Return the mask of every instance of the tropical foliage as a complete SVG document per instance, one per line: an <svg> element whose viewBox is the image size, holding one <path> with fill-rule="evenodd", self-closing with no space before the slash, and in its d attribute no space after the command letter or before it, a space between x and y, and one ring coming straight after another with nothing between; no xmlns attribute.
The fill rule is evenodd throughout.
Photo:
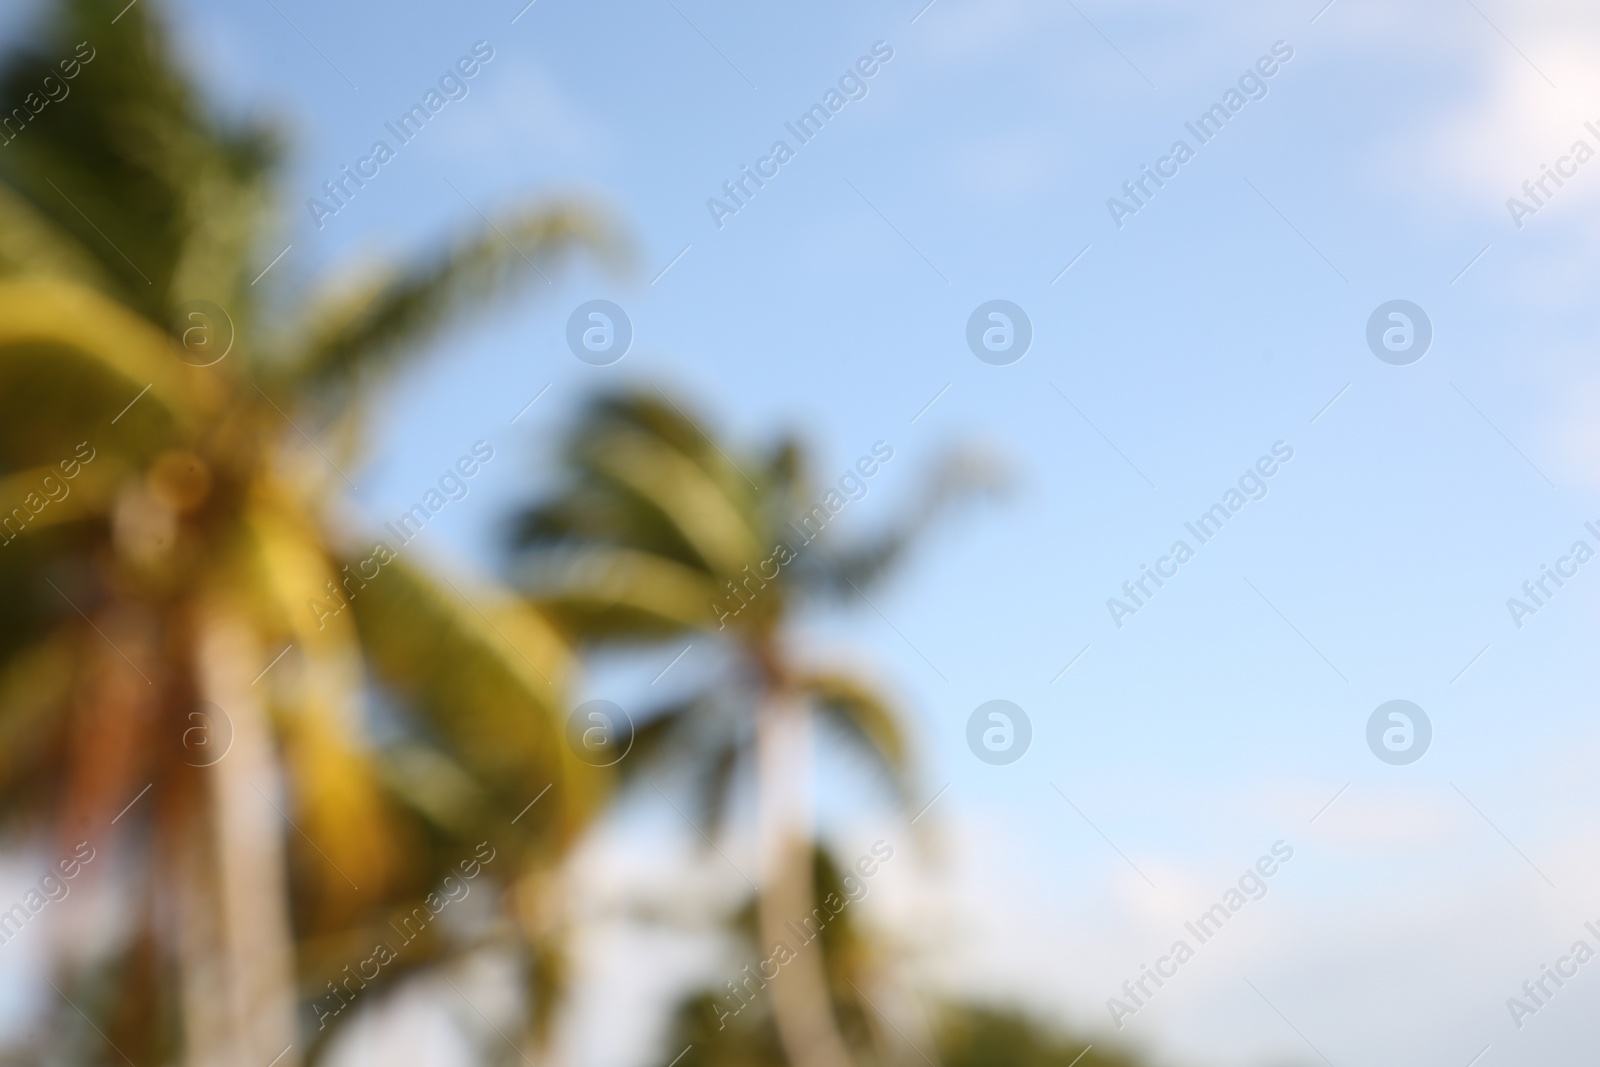
<svg viewBox="0 0 1600 1067"><path fill-rule="evenodd" d="M762 946L785 940L784 923L811 914L816 904L813 813L808 794L817 722L867 758L903 805L914 801L910 747L903 718L870 681L838 667L808 661L789 630L796 611L808 602L859 598L902 557L918 531L946 504L995 481L994 473L969 458L946 463L912 512L875 537L831 545L829 525L845 499L816 484L800 443L790 438L738 463L676 402L662 393L631 392L602 396L577 420L563 447L566 485L523 515L516 530L527 593L583 646L636 646L671 638L714 646L728 658L701 689L665 707L642 709L636 753L623 766L634 777L664 765L690 781L696 796L690 808L702 833L716 835L744 769L757 779L762 866L755 916ZM801 952L771 987L772 1016L785 1058L796 1067L836 1067L851 1060L850 1037L842 1029L822 952ZM892 446L879 441L874 457L892 458Z"/></svg>
<svg viewBox="0 0 1600 1067"><path fill-rule="evenodd" d="M521 598L487 580L429 569L403 544L351 517L350 474L360 474L370 396L460 317L584 249L616 262L619 244L593 210L575 202L522 207L418 257L305 280L273 213L280 142L270 129L219 120L175 64L153 0L60 0L32 49L0 58L0 98L25 107L0 138L0 614L0 845L38 855L54 897L58 870L75 888L55 909L110 902L75 914L49 957L52 1016L21 1056L30 1062L294 1065L324 1057L340 1027L406 977L493 948L522 965L529 1031L516 1051L537 1056L565 976L556 867L610 794L608 774L580 761L564 732L572 649L707 647L699 685L682 698L639 711L635 749L618 767L626 783L690 787L689 819L715 841L752 780L759 816L762 887L728 913L725 932L750 960L850 886L816 825L810 787L819 752L863 755L897 804L919 802L906 719L870 680L809 655L796 637L796 616L815 604L861 603L942 508L996 481L987 468L959 458L942 467L914 508L877 535L841 543L827 527L837 509L794 438L754 452L719 443L663 393L604 394L581 413L564 445L564 483L519 518L515 538ZM846 908L726 1027L726 990L691 994L676 1016L691 1067L915 1062L1121 1067L1125 1062L1000 1011L945 1005L908 1036L878 1008L901 994L885 950ZM476 922L433 922L470 884L494 903ZM0 939L32 936L33 893L0 918Z"/></svg>
<svg viewBox="0 0 1600 1067"><path fill-rule="evenodd" d="M845 908L821 933L831 996L841 1029L858 1063L919 1065L931 1063L949 1067L1136 1067L1140 1061L1121 1049L1091 1041L1040 1022L1016 1008L929 999L919 995L897 997L887 953L868 936L851 908ZM668 1055L686 1049L678 1067L783 1067L786 1061L764 990L744 994L749 1006L730 1017L725 1013L732 996L725 990L707 990L686 999L677 1010ZM737 912L730 924L737 958L754 959L759 956L754 906ZM840 875L823 852L818 854L815 893L819 900L844 891Z"/></svg>
<svg viewBox="0 0 1600 1067"><path fill-rule="evenodd" d="M397 543L375 576L373 532L348 519L347 476L360 470L366 397L458 316L582 246L613 256L616 244L591 210L573 203L520 208L415 260L297 285L293 258L262 274L281 247L272 210L278 143L269 130L219 121L176 67L152 3L64 0L46 34L0 67L0 99L24 101L85 41L94 54L67 82L71 92L31 117L0 150L0 666L0 806L10 844L30 842L50 864L84 840L102 857L78 876L116 893L118 922L55 958L56 1023L43 1042L80 1041L72 1061L296 1063L342 1022L334 1011L461 947L433 926L372 978L347 978L391 932L485 841L497 857L482 876L505 890L499 919L483 936L526 947L545 929L540 878L585 823L604 783L559 741L569 657L564 641L534 610L480 581L432 573ZM560 978L559 952L521 950L536 1004Z"/></svg>

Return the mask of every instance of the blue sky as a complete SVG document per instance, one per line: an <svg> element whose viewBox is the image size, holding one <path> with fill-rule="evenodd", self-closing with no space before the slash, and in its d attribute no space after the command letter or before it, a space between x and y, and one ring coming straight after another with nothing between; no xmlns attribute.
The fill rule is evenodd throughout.
<svg viewBox="0 0 1600 1067"><path fill-rule="evenodd" d="M996 0L719 7L699 0L422 4L172 0L166 9L190 65L224 111L281 119L292 138L275 280L311 279L343 262L412 250L530 194L581 193L607 206L637 248L631 277L583 268L459 329L389 393L368 398L380 433L353 503L375 519L401 512L475 439L493 441L498 461L428 532L426 550L465 568L494 569L504 514L545 478L553 434L586 394L622 382L668 382L739 443L803 427L825 477L884 439L897 455L841 520L841 536L888 519L948 446L970 441L1007 458L1016 482L1010 497L954 515L867 606L806 620L802 648L869 664L915 719L943 846L887 874L874 914L910 944L907 975L1025 1001L1092 1034L1110 1028L1105 1001L1278 839L1297 850L1270 888L1116 1036L1179 1063L1468 1064L1575 1061L1600 998L1600 965L1589 966L1519 1031L1504 1003L1600 917L1594 641L1600 562L1590 562L1519 629L1505 603L1600 520L1594 284L1600 161L1580 166L1519 229L1505 203L1600 122L1600 14L1569 0L1186 4ZM625 1010L639 1025L572 1037L574 1063L656 1063L651 992L694 961L601 913L594 934L590 1022ZM304 204L481 39L495 56L430 126L319 232ZM1295 456L1139 613L1117 629L1105 603L1280 440ZM881 40L894 58L721 229L705 204ZM1121 229L1105 204L1178 138L1278 41L1294 58ZM592 297L617 301L634 322L633 351L609 368L578 362L562 340L568 312ZM1019 703L1033 721L1033 747L1019 763L989 767L966 750L966 716L996 697ZM1433 721L1432 749L1409 767L1383 764L1365 746L1367 716L1395 697L1417 702ZM965 347L967 316L996 297L1022 306L1035 334L1020 362L992 367ZM1391 298L1422 306L1435 334L1421 361L1393 367L1366 347L1367 317ZM880 804L846 793L828 819L848 847L905 830ZM586 864L648 877L637 850L595 848Z"/></svg>

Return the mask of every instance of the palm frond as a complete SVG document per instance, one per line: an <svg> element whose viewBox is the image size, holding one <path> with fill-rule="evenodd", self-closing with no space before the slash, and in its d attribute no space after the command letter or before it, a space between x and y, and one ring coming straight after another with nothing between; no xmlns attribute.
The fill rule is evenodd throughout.
<svg viewBox="0 0 1600 1067"><path fill-rule="evenodd" d="M579 762L566 745L562 690L570 670L569 653L553 627L527 605L475 589L433 581L405 559L387 561L359 590L350 605L376 675L390 693L423 722L437 744L471 775L495 810L483 814L523 840L549 850L568 840L594 809L605 786L605 777ZM512 831L509 821L548 785L551 793Z"/></svg>
<svg viewBox="0 0 1600 1067"><path fill-rule="evenodd" d="M79 286L48 280L23 279L0 282L0 464L49 463L71 457L76 443L146 456L166 443L178 441L215 402L217 383L174 357L167 335L106 297ZM112 424L125 414L127 419L120 428Z"/></svg>
<svg viewBox="0 0 1600 1067"><path fill-rule="evenodd" d="M0 274L19 274L40 275L78 283L114 296L117 282L106 270L97 257L90 253L77 238L60 227L35 205L4 184L0 184Z"/></svg>
<svg viewBox="0 0 1600 1067"><path fill-rule="evenodd" d="M303 386L347 387L376 370L392 370L396 357L413 354L454 320L479 310L514 283L536 274L545 286L568 253L581 246L614 263L623 258L619 240L594 209L574 202L521 208L499 223L492 223L411 265L373 270L342 283L334 296L314 312L303 355L290 370Z"/></svg>
<svg viewBox="0 0 1600 1067"><path fill-rule="evenodd" d="M913 802L912 763L908 740L900 716L885 697L860 679L836 671L817 671L803 674L795 680L796 689L808 696L829 719L844 728L847 734L858 742L858 747L881 768L903 805Z"/></svg>
<svg viewBox="0 0 1600 1067"><path fill-rule="evenodd" d="M621 429L584 445L585 458L594 475L627 490L666 517L710 573L729 576L762 558L756 533L734 498L705 469L658 438L626 429Z"/></svg>
<svg viewBox="0 0 1600 1067"><path fill-rule="evenodd" d="M809 589L838 597L853 598L856 587L871 585L903 560L906 553L948 509L965 505L980 496L1001 494L1011 484L1005 466L991 455L969 449L947 453L934 468L913 507L880 532L842 546L805 554L798 569Z"/></svg>
<svg viewBox="0 0 1600 1067"><path fill-rule="evenodd" d="M276 152L270 139L259 129L226 129L210 121L169 55L165 36L147 3L125 10L113 0L70 0L62 5L49 35L30 52L12 55L0 76L0 94L7 100L22 99L50 75L67 89L59 104L47 104L0 154L0 178L97 258L104 274L116 280L119 297L153 321L164 321L175 302L210 293L176 292L183 261L197 235L235 228L216 196L195 194L221 174L242 187L258 184ZM78 73L67 79L61 63L71 63ZM243 262L234 262L230 274L242 270Z"/></svg>
<svg viewBox="0 0 1600 1067"><path fill-rule="evenodd" d="M649 712L636 734L633 750L621 769L624 784L636 786L641 779L653 781L657 775L676 774L687 778L690 795L688 817L713 840L718 837L727 820L735 775L754 755L754 738L748 723L735 714L729 714L728 686L720 684Z"/></svg>
<svg viewBox="0 0 1600 1067"><path fill-rule="evenodd" d="M720 590L705 572L644 551L599 545L588 548L575 547L551 550L537 555L523 571L523 587L534 601L567 631L585 640L653 640L685 630L712 628L717 618L712 606Z"/></svg>
<svg viewBox="0 0 1600 1067"><path fill-rule="evenodd" d="M314 596L320 600L338 575L323 553L316 527L284 504L281 493L262 487L248 516L255 554L246 565L260 587L255 606L270 618L270 630L285 632L299 654L274 673L272 685L285 761L293 782L297 821L323 857L307 856L301 867L314 882L314 913L307 925L318 928L348 920L362 905L355 886L365 881L368 900L397 880L403 834L387 804L363 719L365 679L356 630L349 615L315 613L305 604Z"/></svg>

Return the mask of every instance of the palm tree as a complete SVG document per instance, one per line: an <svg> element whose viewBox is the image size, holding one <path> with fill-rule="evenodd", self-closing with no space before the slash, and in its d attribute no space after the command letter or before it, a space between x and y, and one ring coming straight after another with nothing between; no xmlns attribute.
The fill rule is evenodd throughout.
<svg viewBox="0 0 1600 1067"><path fill-rule="evenodd" d="M520 516L513 539L524 557L526 592L554 622L586 645L629 645L688 637L725 646L732 666L689 699L646 713L628 767L637 775L662 762L686 770L697 788L696 810L719 827L740 768L755 768L763 862L756 912L759 945L794 940L783 924L811 914L816 903L811 806L807 793L816 718L832 724L876 765L904 803L913 799L908 744L900 716L874 686L847 671L801 662L788 631L793 612L808 599L865 596L863 588L886 573L936 511L965 492L995 481L988 469L968 461L947 464L916 510L878 536L846 548L826 549L820 534L838 512L894 454L884 441L835 487L815 487L799 444L789 439L739 465L678 404L660 393L628 392L598 397L563 444L564 486ZM792 1067L839 1067L852 1059L836 1019L825 962L819 952L799 952L769 989L778 1038Z"/></svg>
<svg viewBox="0 0 1600 1067"><path fill-rule="evenodd" d="M689 1048L680 1063L684 1067L778 1067L790 1061L775 1024L773 1004L764 996L764 990L735 987L734 993L716 987L692 993L680 1002L674 1017L672 1049ZM867 1001L864 991L883 986L884 956L857 919L855 909L845 906L816 932L816 945L798 951L819 953L829 1002L845 1047L867 1062L892 1063L895 1036ZM758 901L748 901L729 917L728 927L740 961L763 959L771 950L762 946ZM818 901L847 899L850 891L825 847L814 851L812 895Z"/></svg>
<svg viewBox="0 0 1600 1067"><path fill-rule="evenodd" d="M1092 1042L1080 1036L1063 1032L1059 1026L1042 1023L1015 1009L976 1004L944 1004L937 1009L940 1023L936 1037L940 1061L945 1067L1140 1067L1149 1061L1142 1057L1099 1038Z"/></svg>
<svg viewBox="0 0 1600 1067"><path fill-rule="evenodd" d="M557 632L526 604L486 586L430 573L398 539L363 537L338 507L363 438L363 396L462 313L580 245L614 256L617 244L591 210L572 202L522 209L416 260L328 283L290 288L287 264L261 275L280 242L269 242L276 142L268 130L218 122L176 71L150 2L61 0L48 35L0 65L0 99L26 105L0 136L0 618L0 806L11 843L41 843L52 863L80 843L102 859L74 871L87 880L115 878L126 935L57 966L59 1035L92 1020L74 1060L294 1065L332 1031L318 1028L355 993L446 957L453 944L433 927L376 978L345 977L484 840L495 857L489 880L506 887L503 925L522 944L544 933L538 890L544 871L583 825L604 783L562 745L560 715L570 656ZM541 1010L560 975L559 954L532 952L530 988Z"/></svg>
<svg viewBox="0 0 1600 1067"><path fill-rule="evenodd" d="M1142 1067L1144 1060L1102 1036L1087 1037L1063 1029L1057 1020L1046 1023L1012 1007L947 999L899 1007L904 1023L891 1024L877 1011L886 1004L875 996L869 1004L859 990L885 984L873 979L884 967L883 952L865 935L853 909L844 909L820 931L831 996L849 1047L863 1051L862 1059L876 1063L939 1064L943 1067ZM768 1005L758 1000L732 1018L726 1018L727 994L712 988L686 997L676 1012L670 1049L689 1048L680 1063L685 1067L782 1067L786 1061ZM743 959L761 956L753 907L738 912L730 925ZM815 892L819 899L846 892L841 875L819 849Z"/></svg>

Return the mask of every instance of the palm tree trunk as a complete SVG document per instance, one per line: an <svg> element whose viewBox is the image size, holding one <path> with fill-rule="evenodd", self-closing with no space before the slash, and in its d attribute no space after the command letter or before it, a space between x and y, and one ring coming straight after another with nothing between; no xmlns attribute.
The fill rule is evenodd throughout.
<svg viewBox="0 0 1600 1067"><path fill-rule="evenodd" d="M172 917L176 931L180 1007L187 1067L224 1066L235 1051L231 1044L231 1013L225 992L228 986L224 954L217 948L221 941L221 906L217 896L213 842L209 835L209 810L192 807L175 815L171 843L170 869L174 872L176 891Z"/></svg>
<svg viewBox="0 0 1600 1067"><path fill-rule="evenodd" d="M812 836L810 823L811 719L809 708L792 696L778 694L765 706L757 724L763 855L762 885L758 902L758 920L763 954L782 942L796 953L769 984L774 1019L790 1067L849 1067L851 1058L835 1022L820 935L805 943L786 924L801 928L815 907Z"/></svg>
<svg viewBox="0 0 1600 1067"><path fill-rule="evenodd" d="M287 901L288 884L283 843L283 819L274 807L278 768L263 696L248 681L261 665L259 649L248 626L232 611L216 609L202 616L197 649L198 688L205 699L223 709L233 725L232 747L226 757L209 767L212 821L209 854L214 860L217 915L222 986L212 993L222 1004L228 1021L225 1048L191 1048L190 1062L198 1067L216 1062L267 1065L286 1051L275 1067L296 1067L300 1058L291 1047L295 1039L293 953Z"/></svg>

